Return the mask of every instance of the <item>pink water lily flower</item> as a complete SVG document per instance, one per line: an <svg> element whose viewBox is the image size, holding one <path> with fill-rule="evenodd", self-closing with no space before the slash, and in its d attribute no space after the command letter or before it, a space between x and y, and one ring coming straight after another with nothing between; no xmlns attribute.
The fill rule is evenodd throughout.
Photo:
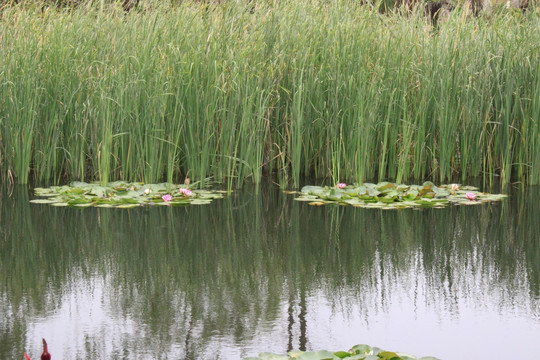
<svg viewBox="0 0 540 360"><path fill-rule="evenodd" d="M193 192L188 189L180 188L179 191L179 193L184 195L187 196L191 196Z"/></svg>
<svg viewBox="0 0 540 360"><path fill-rule="evenodd" d="M168 202L172 200L172 196L168 194L164 195L163 194L162 198L164 202Z"/></svg>
<svg viewBox="0 0 540 360"><path fill-rule="evenodd" d="M469 200L474 201L476 197L477 196L473 193L466 193L466 196Z"/></svg>
<svg viewBox="0 0 540 360"><path fill-rule="evenodd" d="M346 187L346 184L344 183L338 183L337 186L338 188L342 189Z"/></svg>

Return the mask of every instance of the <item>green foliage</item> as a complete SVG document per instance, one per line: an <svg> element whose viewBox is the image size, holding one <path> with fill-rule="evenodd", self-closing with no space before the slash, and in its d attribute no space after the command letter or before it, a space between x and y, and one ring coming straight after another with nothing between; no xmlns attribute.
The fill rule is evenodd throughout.
<svg viewBox="0 0 540 360"><path fill-rule="evenodd" d="M258 357L254 357L244 358L244 360L288 360L292 359L303 360L337 360L342 359L355 360L418 360L414 356L394 352L384 351L378 348L362 344L353 346L349 351L343 351L331 352L326 350L316 351L309 351L305 352L297 350L293 350L286 355L281 355L269 353L260 353ZM429 360L427 359L437 360L436 358L430 357L428 358L420 358L419 360Z"/></svg>
<svg viewBox="0 0 540 360"><path fill-rule="evenodd" d="M377 184L367 183L341 187L317 186L304 186L295 200L306 201L315 206L330 204L351 205L356 207L390 209L417 208L439 208L444 207L449 203L465 205L475 205L487 202L501 200L507 195L497 194L480 193L477 188L470 186L446 185L436 186L429 181L421 185L407 185L382 182Z"/></svg>
<svg viewBox="0 0 540 360"><path fill-rule="evenodd" d="M156 184L130 183L118 181L104 185L96 183L75 182L68 186L54 186L47 188L34 188L35 194L40 198L29 201L38 204L48 204L55 206L88 207L125 208L154 205L180 206L209 204L215 199L223 198L226 192L205 190L189 190L186 185L178 185L167 183Z"/></svg>
<svg viewBox="0 0 540 360"><path fill-rule="evenodd" d="M263 2L227 1L220 5L186 1L174 6L166 2L152 2L128 13L104 0L69 9L35 6L7 6L0 8L0 174L3 179L27 184L31 175L40 182L99 181L105 185L111 178L129 181L172 182L187 176L200 180L210 176L231 186L248 180L259 184L264 173L275 174L283 184L298 186L302 175L360 182L375 179L429 179L440 182L477 177L490 181L540 183L539 93L540 85L540 24L537 12L496 14L489 18L472 18L457 10L435 28L419 12L406 15L394 12L383 15L360 2L339 1Z"/></svg>

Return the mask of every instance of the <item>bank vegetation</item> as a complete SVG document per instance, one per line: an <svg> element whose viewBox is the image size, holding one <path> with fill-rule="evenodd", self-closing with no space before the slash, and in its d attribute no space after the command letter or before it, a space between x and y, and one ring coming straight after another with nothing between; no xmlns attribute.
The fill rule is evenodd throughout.
<svg viewBox="0 0 540 360"><path fill-rule="evenodd" d="M140 3L128 12L121 3L95 2L82 6L47 6L27 3L3 5L0 15L0 172L2 182L62 183L75 180L177 182L187 177L197 180L210 178L236 187L246 181L258 183L267 175L284 185L297 188L303 176L350 182L388 179L395 182L426 178L439 183L480 177L487 182L540 184L540 14L535 7L526 11L504 9L473 15L468 6L458 6L436 22L420 7L387 11L355 1L309 1Z"/></svg>

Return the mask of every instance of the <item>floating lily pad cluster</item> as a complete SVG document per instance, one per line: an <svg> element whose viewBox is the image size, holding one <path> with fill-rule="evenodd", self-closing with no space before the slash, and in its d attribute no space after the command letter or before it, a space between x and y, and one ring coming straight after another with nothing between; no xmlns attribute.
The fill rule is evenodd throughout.
<svg viewBox="0 0 540 360"><path fill-rule="evenodd" d="M339 204L367 208L395 209L410 208L441 208L450 203L465 205L474 205L503 199L507 195L478 192L478 188L470 186L461 186L454 184L437 186L431 182L425 182L421 185L412 185L396 184L388 182L382 182L377 184L368 183L351 185L340 183L334 187L324 186L306 186L301 189L300 196L295 199L301 201L307 201L311 205Z"/></svg>
<svg viewBox="0 0 540 360"><path fill-rule="evenodd" d="M178 185L167 183L153 184L118 182L110 182L105 186L95 183L75 182L68 186L54 186L46 188L34 188L35 195L41 198L30 200L33 203L57 206L121 208L130 208L142 206L159 205L177 206L210 204L214 199L223 198L226 192L222 191L200 190L190 190L187 185Z"/></svg>
<svg viewBox="0 0 540 360"><path fill-rule="evenodd" d="M305 352L297 350L290 351L287 355L283 355L268 353L262 353L257 357L244 358L243 360L288 360L292 359L303 360L338 360L342 359L357 360L437 360L437 358L431 357L426 357L418 358L412 355L387 351L374 347L362 344L353 346L349 351L343 351L331 352L326 350Z"/></svg>

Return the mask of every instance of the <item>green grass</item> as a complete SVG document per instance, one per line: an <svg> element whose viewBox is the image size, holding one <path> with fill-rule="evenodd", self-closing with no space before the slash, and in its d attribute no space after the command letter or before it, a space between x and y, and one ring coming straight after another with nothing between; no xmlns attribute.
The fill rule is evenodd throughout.
<svg viewBox="0 0 540 360"><path fill-rule="evenodd" d="M0 12L0 167L2 180L26 183L30 180L59 183L70 180L122 180L152 182L212 178L233 187L248 181L259 183L266 173L276 176L279 182L297 187L303 175L340 181L431 179L438 182L483 177L486 183L516 181L540 185L540 22L538 12L511 12L473 18L458 10L435 28L419 13L382 15L352 1L257 2L252 14L250 5L232 1L217 5L185 2L174 6L151 1L138 10L127 13L109 4L71 9L5 5Z"/></svg>

